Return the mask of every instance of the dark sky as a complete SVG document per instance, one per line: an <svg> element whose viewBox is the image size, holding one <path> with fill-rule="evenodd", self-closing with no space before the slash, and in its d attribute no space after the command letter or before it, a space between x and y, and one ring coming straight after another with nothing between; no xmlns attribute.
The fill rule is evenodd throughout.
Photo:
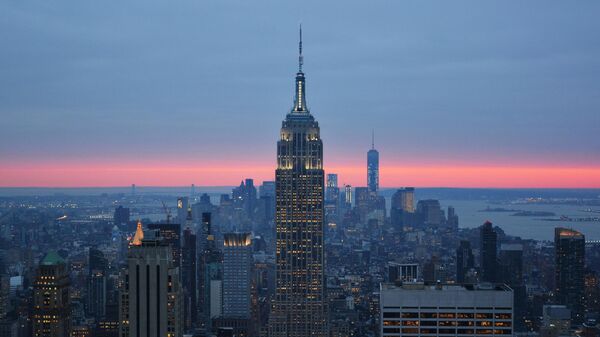
<svg viewBox="0 0 600 337"><path fill-rule="evenodd" d="M241 160L273 166L279 126L292 104L293 80L297 66L298 23L303 24L308 106L321 124L326 164L362 166L373 128L383 165L464 163L476 165L493 164L600 167L600 2L596 1L226 1L7 1L0 1L0 163L49 165L58 161L79 162L145 161L235 163Z"/></svg>

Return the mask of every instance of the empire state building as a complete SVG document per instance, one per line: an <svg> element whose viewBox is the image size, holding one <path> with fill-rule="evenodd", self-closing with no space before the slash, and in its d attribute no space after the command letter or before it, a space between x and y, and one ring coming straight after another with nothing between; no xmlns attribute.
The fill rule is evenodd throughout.
<svg viewBox="0 0 600 337"><path fill-rule="evenodd" d="M324 193L323 147L318 124L306 106L305 85L305 78L302 68L303 63L302 48L302 31L300 28L299 59L299 69L295 81L295 99L294 106L283 121L277 148L276 191L276 294L270 324L270 336L287 337L327 336L325 313L324 274L324 243L323 239Z"/></svg>

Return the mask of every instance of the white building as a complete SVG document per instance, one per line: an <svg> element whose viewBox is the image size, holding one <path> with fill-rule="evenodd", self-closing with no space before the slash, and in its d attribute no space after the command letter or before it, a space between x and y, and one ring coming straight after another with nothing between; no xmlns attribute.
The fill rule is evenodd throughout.
<svg viewBox="0 0 600 337"><path fill-rule="evenodd" d="M513 334L513 290L504 285L499 286L489 285L467 286L457 285L425 285L421 283L405 283L401 286L385 283L380 288L380 336L479 336L502 335L509 336Z"/></svg>

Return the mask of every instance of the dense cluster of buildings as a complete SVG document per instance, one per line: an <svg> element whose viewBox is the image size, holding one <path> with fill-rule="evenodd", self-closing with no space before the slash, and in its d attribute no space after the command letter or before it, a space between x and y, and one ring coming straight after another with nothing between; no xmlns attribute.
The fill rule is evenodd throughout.
<svg viewBox="0 0 600 337"><path fill-rule="evenodd" d="M295 104L283 122L278 143L275 181L265 181L257 188L252 179L246 179L230 192L217 197L206 194L197 195L193 185L190 195L177 198L174 215L158 195L138 195L133 185L131 195L103 195L95 197L53 197L4 202L0 222L0 337L100 337L259 336L271 337L412 336L560 336L565 335L598 336L600 248L586 245L584 234L568 228L556 228L554 243L510 237L489 221L474 229L459 228L459 216L452 207L442 208L438 199L418 199L414 187L399 188L389 195L379 187L379 154L373 143L367 154L367 187L342 186L336 173L325 174L319 126L306 103L301 42L299 68L295 79ZM155 222L143 216L164 211L164 221Z"/></svg>

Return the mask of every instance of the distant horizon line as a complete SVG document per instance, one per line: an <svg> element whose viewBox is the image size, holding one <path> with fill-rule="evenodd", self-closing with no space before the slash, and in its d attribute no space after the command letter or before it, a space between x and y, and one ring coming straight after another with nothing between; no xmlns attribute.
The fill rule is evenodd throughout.
<svg viewBox="0 0 600 337"><path fill-rule="evenodd" d="M403 186L383 186L378 189L397 189L404 188L427 189L480 189L503 190L587 190L600 190L600 187L535 187L489 187L483 186L479 187L455 186L424 186L407 185ZM121 189L131 189L133 185L122 185L118 186L0 186L0 189ZM190 189L192 185L139 185L135 184L135 188L185 188ZM240 185L194 185L194 188L234 188ZM362 187L366 188L366 185L349 185L354 188ZM341 188L347 185L339 185L338 188Z"/></svg>

